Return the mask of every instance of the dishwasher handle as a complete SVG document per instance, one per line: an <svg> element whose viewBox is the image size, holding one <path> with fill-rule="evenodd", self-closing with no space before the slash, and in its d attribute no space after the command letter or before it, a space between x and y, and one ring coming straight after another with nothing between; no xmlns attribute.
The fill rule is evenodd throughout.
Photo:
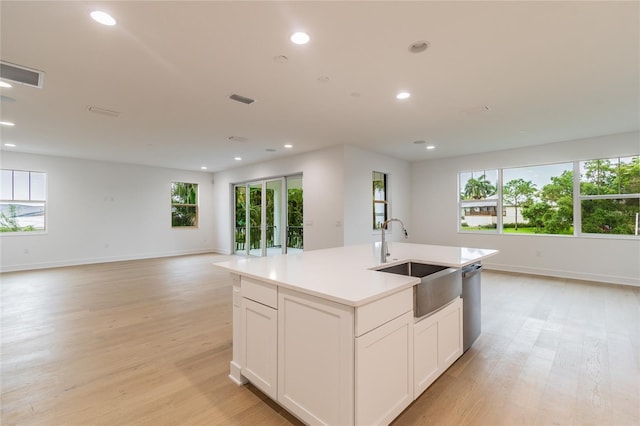
<svg viewBox="0 0 640 426"><path fill-rule="evenodd" d="M462 273L463 278L471 277L472 276L482 271L483 267L480 263L475 263L477 264L472 264L467 266L463 268Z"/></svg>

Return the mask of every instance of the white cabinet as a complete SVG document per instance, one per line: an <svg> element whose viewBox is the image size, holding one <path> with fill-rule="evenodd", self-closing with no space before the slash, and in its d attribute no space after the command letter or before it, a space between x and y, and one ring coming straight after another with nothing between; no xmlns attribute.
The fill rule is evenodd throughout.
<svg viewBox="0 0 640 426"><path fill-rule="evenodd" d="M396 417L462 354L462 300L458 299L430 316L416 321L413 315L413 289L409 288L356 308L245 277L234 276L234 345L231 376L237 383L250 382L304 422L313 425L373 425L388 424Z"/></svg>
<svg viewBox="0 0 640 426"><path fill-rule="evenodd" d="M280 404L308 424L341 425L349 425L354 423L354 333L354 308L282 288L278 293L278 394L277 399Z"/></svg>
<svg viewBox="0 0 640 426"><path fill-rule="evenodd" d="M276 399L277 395L277 310L243 297L242 306L243 348L241 357L242 375L271 398Z"/></svg>
<svg viewBox="0 0 640 426"><path fill-rule="evenodd" d="M242 278L241 289L242 296L241 305L241 331L242 335L240 348L241 356L241 371L242 375L271 398L276 399L277 395L277 308L277 288L270 284Z"/></svg>
<svg viewBox="0 0 640 426"><path fill-rule="evenodd" d="M355 411L355 425L369 425L388 424L404 410L413 400L413 352L412 348L413 334L413 312L409 311L363 335L356 338L355 349L355 388L356 392Z"/></svg>
<svg viewBox="0 0 640 426"><path fill-rule="evenodd" d="M416 322L413 327L414 335L413 343L414 353L414 398L416 398L423 392L448 368L463 354L462 299L458 299L431 315Z"/></svg>

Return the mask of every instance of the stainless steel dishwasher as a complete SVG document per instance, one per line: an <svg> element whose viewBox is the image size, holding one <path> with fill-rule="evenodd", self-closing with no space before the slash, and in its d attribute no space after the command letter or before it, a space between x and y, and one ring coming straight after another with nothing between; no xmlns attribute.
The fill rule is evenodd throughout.
<svg viewBox="0 0 640 426"><path fill-rule="evenodd" d="M481 277L482 265L479 263L475 263L462 268L462 288L463 310L463 351L467 351L479 336L481 332Z"/></svg>

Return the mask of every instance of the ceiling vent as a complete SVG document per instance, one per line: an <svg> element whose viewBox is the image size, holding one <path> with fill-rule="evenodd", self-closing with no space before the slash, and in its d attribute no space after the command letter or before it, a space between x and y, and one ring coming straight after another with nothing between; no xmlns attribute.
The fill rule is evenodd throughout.
<svg viewBox="0 0 640 426"><path fill-rule="evenodd" d="M42 88L43 84L44 72L13 64L1 61L0 62L0 78L33 87Z"/></svg>
<svg viewBox="0 0 640 426"><path fill-rule="evenodd" d="M229 96L229 99L243 103L249 105L255 102L255 100L250 98L246 97L236 94L233 94Z"/></svg>
<svg viewBox="0 0 640 426"><path fill-rule="evenodd" d="M104 115L114 117L119 117L121 113L117 111L111 110L89 105L91 106L87 106L87 110L90 112Z"/></svg>

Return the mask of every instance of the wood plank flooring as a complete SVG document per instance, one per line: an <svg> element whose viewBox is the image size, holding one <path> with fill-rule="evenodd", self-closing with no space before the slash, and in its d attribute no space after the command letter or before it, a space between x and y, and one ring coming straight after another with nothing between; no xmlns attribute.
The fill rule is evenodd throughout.
<svg viewBox="0 0 640 426"><path fill-rule="evenodd" d="M224 256L198 255L1 274L1 285L1 408L0 425L287 425L300 423L252 386L237 386L228 379L232 330L231 283L228 275L210 266ZM483 275L483 333L473 347L396 420L394 425L640 425L640 288L627 287L486 271Z"/></svg>

